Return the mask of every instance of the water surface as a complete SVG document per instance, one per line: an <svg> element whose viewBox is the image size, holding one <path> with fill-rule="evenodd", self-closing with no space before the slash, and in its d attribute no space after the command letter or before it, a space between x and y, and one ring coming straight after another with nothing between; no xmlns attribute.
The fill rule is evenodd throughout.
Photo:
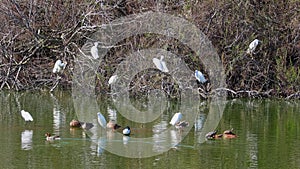
<svg viewBox="0 0 300 169"><path fill-rule="evenodd" d="M2 137L0 137L0 152L1 168L102 168L300 168L300 106L299 101L247 99L237 99L228 101L220 120L217 120L217 130L222 131L232 128L239 137L235 139L224 139L205 141L201 140L203 125L209 117L209 103L205 103L199 107L193 127L179 144L167 151L151 157L138 159L122 157L105 150L110 142L106 138L100 139L81 129L71 129L68 122L77 117L70 92L56 91L51 95L47 92L7 92L1 91L0 130ZM116 110L118 123L131 125L135 130L135 134L131 137L148 137L153 136L158 142L167 139L175 139L178 135L178 131L172 129L167 137L155 138L154 129L160 130L169 127L168 122L172 116L178 105L170 104L161 116L152 122L144 124L136 124L125 118ZM100 98L99 103L99 109L108 119L111 111L115 110L112 102L108 99ZM47 132L60 135L62 140L48 143L43 135ZM26 124L20 115L22 108L32 114L34 121ZM151 151L159 151L164 149L163 145L157 144ZM114 138L113 141L125 145L123 139Z"/></svg>

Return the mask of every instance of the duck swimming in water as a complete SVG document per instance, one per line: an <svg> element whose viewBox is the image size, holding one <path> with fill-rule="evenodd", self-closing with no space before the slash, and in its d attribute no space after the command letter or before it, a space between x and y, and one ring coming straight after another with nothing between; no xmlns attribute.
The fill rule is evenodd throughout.
<svg viewBox="0 0 300 169"><path fill-rule="evenodd" d="M206 139L210 139L210 140L214 139L223 138L227 139L236 138L237 136L234 132L233 134L233 129L229 130L226 130L222 133L224 134L217 134L217 131L215 131L209 132L205 135Z"/></svg>
<svg viewBox="0 0 300 169"><path fill-rule="evenodd" d="M58 136L51 136L51 134L47 132L45 135L46 136L46 140L49 141L60 140L60 137Z"/></svg>
<svg viewBox="0 0 300 169"><path fill-rule="evenodd" d="M111 120L108 122L106 127L109 129L111 129L116 130L120 128L121 126L117 124L115 120Z"/></svg>
<svg viewBox="0 0 300 169"><path fill-rule="evenodd" d="M123 130L123 135L128 136L130 135L131 131L129 126L126 126Z"/></svg>
<svg viewBox="0 0 300 169"><path fill-rule="evenodd" d="M79 127L77 128L81 127L81 122L77 120L73 119L70 123L70 127Z"/></svg>
<svg viewBox="0 0 300 169"><path fill-rule="evenodd" d="M222 134L217 134L217 130L215 131L210 132L205 135L206 139L212 140L213 139L221 138L222 136Z"/></svg>
<svg viewBox="0 0 300 169"><path fill-rule="evenodd" d="M90 128L94 127L93 123L79 122L81 121L77 120L73 119L70 123L70 127L77 128L81 128L87 130L92 129Z"/></svg>
<svg viewBox="0 0 300 169"><path fill-rule="evenodd" d="M233 128L230 130L225 130L223 133L223 138L235 138L238 136L234 133L233 132Z"/></svg>

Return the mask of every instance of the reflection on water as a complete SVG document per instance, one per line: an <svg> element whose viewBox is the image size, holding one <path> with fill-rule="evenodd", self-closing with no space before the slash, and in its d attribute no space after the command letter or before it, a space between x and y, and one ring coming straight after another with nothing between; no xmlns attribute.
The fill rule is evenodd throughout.
<svg viewBox="0 0 300 169"><path fill-rule="evenodd" d="M124 136L119 131L103 130L97 122L97 110L87 122L93 123L93 127L88 130L77 128L70 129L68 122L77 117L75 113L70 93L58 91L51 96L47 93L35 93L31 92L17 93L1 92L0 129L1 134L0 141L1 151L0 156L2 168L50 168L71 168L75 167L80 168L175 168L298 168L300 164L300 136L299 132L300 120L300 101L236 99L227 103L223 114L210 114L209 110L213 109L217 112L223 107L213 107L208 103L202 104L198 107L196 119L191 123L194 128L187 134L170 126L169 122L172 116L178 109L172 109L172 104L168 103L159 118L150 123L141 124L132 122L121 115L120 110L115 108L110 101L102 101L99 105L99 111L103 113L107 120L114 119L122 126L129 125L134 131L130 137ZM239 138L229 140L225 139L206 141L202 136L206 134L206 130L216 129L221 132L233 127ZM113 147L127 155L132 153L132 146L138 151L156 152L158 155L151 157L139 159L132 159L118 156L105 149ZM22 108L30 112L34 118L34 122L26 124L18 112ZM44 132L59 134L63 139L49 143L45 141ZM214 126L206 124L214 120L221 120ZM179 151L167 150L171 147L175 147ZM167 147L165 142L172 143ZM141 139L147 136L151 139Z"/></svg>
<svg viewBox="0 0 300 169"><path fill-rule="evenodd" d="M24 130L21 134L21 148L24 150L28 150L32 149L32 142L33 130Z"/></svg>

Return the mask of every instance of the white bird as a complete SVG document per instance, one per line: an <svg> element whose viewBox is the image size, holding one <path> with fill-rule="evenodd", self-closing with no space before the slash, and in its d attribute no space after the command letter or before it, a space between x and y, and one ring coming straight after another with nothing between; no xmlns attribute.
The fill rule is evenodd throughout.
<svg viewBox="0 0 300 169"><path fill-rule="evenodd" d="M110 84L108 85L115 83L118 78L118 76L116 75L114 75L110 77L108 83Z"/></svg>
<svg viewBox="0 0 300 169"><path fill-rule="evenodd" d="M197 70L195 70L195 76L197 80L201 83L204 83L208 80L206 79L205 78L203 74L201 74L203 73Z"/></svg>
<svg viewBox="0 0 300 169"><path fill-rule="evenodd" d="M256 39L255 40L251 42L248 49L247 50L247 54L252 54L255 50L259 43L260 42L262 42L260 40Z"/></svg>
<svg viewBox="0 0 300 169"><path fill-rule="evenodd" d="M169 72L168 67L167 69L166 64L163 60L164 56L162 54L160 60L156 58L153 58L153 62L157 68L158 69L163 72Z"/></svg>
<svg viewBox="0 0 300 169"><path fill-rule="evenodd" d="M53 70L53 73L58 73L62 72L65 68L67 64L67 63L62 62L61 60L57 60L55 63Z"/></svg>
<svg viewBox="0 0 300 169"><path fill-rule="evenodd" d="M21 115L25 121L33 121L33 119L30 113L23 110L21 110Z"/></svg>
<svg viewBox="0 0 300 169"><path fill-rule="evenodd" d="M131 131L129 126L126 126L123 130L123 135L128 136L130 135Z"/></svg>
<svg viewBox="0 0 300 169"><path fill-rule="evenodd" d="M94 42L94 46L91 47L91 54L94 59L98 59L99 58L97 46L98 46L98 42Z"/></svg>
<svg viewBox="0 0 300 169"><path fill-rule="evenodd" d="M107 124L107 123L104 116L99 112L97 114L98 118L98 122L101 127L106 128Z"/></svg>
<svg viewBox="0 0 300 169"><path fill-rule="evenodd" d="M170 122L169 123L174 126L175 125L180 122L181 118L182 120L182 115L179 111L179 113L175 113Z"/></svg>

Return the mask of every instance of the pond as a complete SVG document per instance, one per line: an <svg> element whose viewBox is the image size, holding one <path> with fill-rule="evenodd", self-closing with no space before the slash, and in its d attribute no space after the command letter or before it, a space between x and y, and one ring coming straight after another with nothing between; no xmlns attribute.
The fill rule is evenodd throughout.
<svg viewBox="0 0 300 169"><path fill-rule="evenodd" d="M75 111L71 91L55 91L52 95L48 92L9 92L1 91L0 130L1 134L0 141L1 151L0 156L1 168L121 168L300 168L300 100L266 99L239 99L227 100L223 113L214 116L210 115L212 107L208 101L202 101L196 111L196 119L190 123L190 128L181 130L176 129L169 125L170 120L180 105L173 103L167 103L162 114L158 116L152 121L144 124L132 122L121 115L122 109L116 109L111 98L98 98L99 111L108 119L114 111L119 124L131 126L133 135L128 138L118 135L117 132L105 131L95 122L95 127L88 131L82 129L69 127L69 122L73 119L84 117ZM233 139L204 140L203 136L207 132L206 123L214 121L212 126L220 132L233 128L238 137ZM33 117L34 122L25 122L19 113L22 109L30 112ZM60 135L61 140L50 142L45 140L45 132ZM153 140L142 144L134 140L140 138L150 138ZM130 156L132 151L140 151L141 157ZM110 141L110 136L102 137L101 133L110 134L115 135ZM166 144L166 140L170 140L170 147ZM136 145L136 149L129 148L132 145ZM148 152L147 156L143 156L144 152ZM116 146L111 149L111 145ZM149 144L151 149L147 148Z"/></svg>

